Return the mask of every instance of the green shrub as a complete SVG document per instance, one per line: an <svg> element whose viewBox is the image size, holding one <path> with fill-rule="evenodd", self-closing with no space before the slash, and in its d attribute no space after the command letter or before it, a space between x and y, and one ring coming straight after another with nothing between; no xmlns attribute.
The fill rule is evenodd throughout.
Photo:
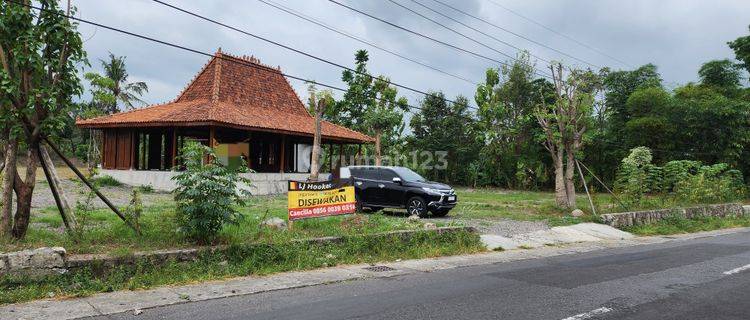
<svg viewBox="0 0 750 320"><path fill-rule="evenodd" d="M236 224L241 216L237 208L245 205L243 199L251 195L247 189L252 184L249 180L240 176L238 171L232 170L218 163L212 149L195 142L188 142L182 150L181 159L186 169L178 173L173 179L177 185L174 198L177 203L177 219L180 226L180 231L188 237L200 243L210 243L225 224ZM243 164L240 168L246 168Z"/></svg>
<svg viewBox="0 0 750 320"><path fill-rule="evenodd" d="M622 160L615 187L618 192L622 194L623 201L629 204L636 204L640 203L646 193L650 192L653 182L648 180L654 180L653 173L658 172L652 168L652 155L650 149L643 147L637 147L630 150L630 154Z"/></svg>
<svg viewBox="0 0 750 320"><path fill-rule="evenodd" d="M661 194L660 201L675 200L682 204L709 203L735 201L741 199L745 196L745 188L742 173L737 170L730 169L727 164L721 163L707 166L698 161L684 160L671 161L661 167L651 164L652 159L650 150L644 146L631 149L630 155L623 159L616 181L615 188L622 196L623 200L627 206L649 207L653 201L644 196L648 194Z"/></svg>
<svg viewBox="0 0 750 320"><path fill-rule="evenodd" d="M688 177L676 183L675 188L675 192L677 196L681 201L691 203L710 203L734 201L744 198L745 190L742 175L738 170L729 170L728 165L723 163L710 166L704 166L699 169L697 174Z"/></svg>
<svg viewBox="0 0 750 320"><path fill-rule="evenodd" d="M131 200L129 204L126 208L124 214L129 223L135 228L139 231L141 230L140 219L142 215L143 211L143 205L140 194L139 187L132 190Z"/></svg>
<svg viewBox="0 0 750 320"><path fill-rule="evenodd" d="M153 193L154 191L154 190L153 186L149 184L150 185L141 185L136 188L139 192L144 193Z"/></svg>
<svg viewBox="0 0 750 320"><path fill-rule="evenodd" d="M123 185L123 183L122 183L111 176L107 175L103 175L103 176L96 177L92 179L97 185L102 186L118 187Z"/></svg>
<svg viewBox="0 0 750 320"><path fill-rule="evenodd" d="M697 174L702 165L700 161L684 160L674 160L666 163L663 167L663 179L661 189L665 192L672 192L677 184L681 181L688 179L691 176Z"/></svg>

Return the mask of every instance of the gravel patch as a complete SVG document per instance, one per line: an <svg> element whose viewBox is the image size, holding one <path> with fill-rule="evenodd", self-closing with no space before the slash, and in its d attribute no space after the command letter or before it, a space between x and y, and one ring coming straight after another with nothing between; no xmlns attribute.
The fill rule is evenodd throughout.
<svg viewBox="0 0 750 320"><path fill-rule="evenodd" d="M118 187L101 187L100 190L108 199L118 207L125 206L130 202L133 188L132 186L123 185ZM39 209L56 206L54 199L47 183L38 181L35 187L32 202L32 208ZM61 189L63 190L68 200L71 207L75 206L78 199L84 199L89 190L84 184L68 180L63 180ZM148 193L141 193L142 200L145 205L172 199L172 194L161 192L150 192ZM100 208L107 207L105 203L95 196L92 205L96 208Z"/></svg>
<svg viewBox="0 0 750 320"><path fill-rule="evenodd" d="M446 218L424 219L426 221L430 220L444 222L455 222L467 226L476 228L481 234L488 234L499 235L509 237L516 235L529 233L537 231L550 229L549 225L544 221L521 221L505 219L469 219L445 217Z"/></svg>

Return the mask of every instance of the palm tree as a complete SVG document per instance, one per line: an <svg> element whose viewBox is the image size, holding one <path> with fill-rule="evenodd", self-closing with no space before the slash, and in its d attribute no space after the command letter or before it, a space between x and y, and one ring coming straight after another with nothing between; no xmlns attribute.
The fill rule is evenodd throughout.
<svg viewBox="0 0 750 320"><path fill-rule="evenodd" d="M98 100L104 112L108 114L119 112L118 102L124 104L128 110L134 109L134 103L146 104L140 97L149 90L146 82L128 82L128 75L125 64L125 56L118 57L109 52L109 61L100 59L101 64L104 69L104 76L94 73L88 73L84 76L91 82L93 89L94 100Z"/></svg>

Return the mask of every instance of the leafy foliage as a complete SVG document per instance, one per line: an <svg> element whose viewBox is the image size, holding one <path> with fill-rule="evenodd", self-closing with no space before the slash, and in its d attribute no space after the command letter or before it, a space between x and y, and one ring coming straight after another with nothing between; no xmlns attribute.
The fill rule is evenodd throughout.
<svg viewBox="0 0 750 320"><path fill-rule="evenodd" d="M470 168L465 164L476 162L477 154L481 145L476 139L475 125L476 121L468 108L468 100L463 97L458 97L456 103L448 103L442 92L435 92L425 98L421 103L419 112L415 113L410 122L412 135L408 140L409 147L413 150L430 151L433 156L433 166L415 169L423 174L427 179L445 181L451 183L470 184L477 180L468 172ZM443 165L437 155L437 151L448 152L444 159L446 167L440 167Z"/></svg>
<svg viewBox="0 0 750 320"><path fill-rule="evenodd" d="M366 68L369 56L366 50L358 50L355 55L355 72L348 70L343 71L342 80L349 86L343 98L326 111L324 118L333 122L361 132L368 133L376 138L381 150L376 150L376 153L389 153L399 142L404 128L403 113L408 110L408 101L403 97L398 97L397 89L390 84L390 80L384 76L373 77Z"/></svg>
<svg viewBox="0 0 750 320"><path fill-rule="evenodd" d="M632 148L630 155L623 160L618 175L616 189L622 196L627 205L641 206L647 194L659 194L663 196L673 195L680 203L712 203L732 201L742 199L745 195L745 188L741 171L730 169L728 164L722 163L706 166L697 161L683 160L671 161L661 167L652 164L651 151L645 147Z"/></svg>
<svg viewBox="0 0 750 320"><path fill-rule="evenodd" d="M189 142L183 146L181 160L185 167L184 171L179 172L173 179L178 186L174 191L177 208L177 218L183 234L201 243L210 243L225 224L236 224L241 217L237 208L245 205L244 199L250 196L248 189L251 185L251 181L241 176L238 172L223 166L217 162L212 149L197 142ZM243 168L247 166L239 166Z"/></svg>
<svg viewBox="0 0 750 320"><path fill-rule="evenodd" d="M104 75L90 72L84 75L86 79L90 81L92 97L92 103L102 112L106 114L111 114L119 111L118 102L122 103L129 109L134 109L134 103L145 103L140 97L149 90L146 82L128 82L129 75L126 69L125 60L123 56L118 57L109 52L109 60L100 60L101 65L104 70Z"/></svg>

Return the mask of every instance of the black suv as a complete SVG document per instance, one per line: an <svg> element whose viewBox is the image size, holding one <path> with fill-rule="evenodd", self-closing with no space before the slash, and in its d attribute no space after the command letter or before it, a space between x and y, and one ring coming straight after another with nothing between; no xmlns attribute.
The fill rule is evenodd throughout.
<svg viewBox="0 0 750 320"><path fill-rule="evenodd" d="M372 166L352 166L340 168L340 176L342 180L348 180L355 188L358 209L367 208L373 211L379 210L385 207L390 208L405 208L410 215L427 216L428 212L435 216L444 216L457 204L457 197L454 190L448 185L435 182L430 182L408 168L400 167Z"/></svg>

